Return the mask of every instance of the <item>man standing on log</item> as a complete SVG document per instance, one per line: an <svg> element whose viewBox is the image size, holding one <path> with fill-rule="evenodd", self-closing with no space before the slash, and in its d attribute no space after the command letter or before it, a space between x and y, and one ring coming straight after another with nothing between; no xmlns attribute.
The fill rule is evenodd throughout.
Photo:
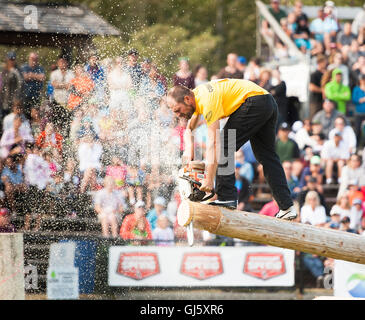
<svg viewBox="0 0 365 320"><path fill-rule="evenodd" d="M273 97L264 89L250 81L238 79L222 79L208 82L191 90L183 86L175 86L168 91L167 102L170 108L178 117L188 119L187 127L184 135L185 147L183 162L187 163L194 159L194 147L192 131L196 128L200 115L204 116L208 127L206 157L206 178L202 182L201 191L209 192L214 189L214 179L216 175L216 184L215 188L218 199L208 204L223 206L233 209L237 208L237 191L235 185L234 154L246 141L250 140L255 157L263 166L265 177L279 206L280 210L275 217L290 220L296 218L297 214L292 201L283 169L278 156L275 151L276 128L278 115L278 107ZM229 117L220 134L220 119Z"/></svg>

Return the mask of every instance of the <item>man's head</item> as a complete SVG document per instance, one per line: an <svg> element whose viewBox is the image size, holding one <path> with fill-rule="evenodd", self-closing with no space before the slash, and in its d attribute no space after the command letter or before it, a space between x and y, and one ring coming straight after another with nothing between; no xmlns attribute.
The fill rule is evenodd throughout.
<svg viewBox="0 0 365 320"><path fill-rule="evenodd" d="M344 34L349 35L351 34L351 23L347 22L344 24Z"/></svg>
<svg viewBox="0 0 365 320"><path fill-rule="evenodd" d="M238 58L237 56L237 61L236 66L239 71L244 71L246 67L247 63L247 59L243 56L239 56Z"/></svg>
<svg viewBox="0 0 365 320"><path fill-rule="evenodd" d="M67 63L66 59L65 59L62 57L58 59L57 64L58 70L59 68L62 72L63 71L67 69Z"/></svg>
<svg viewBox="0 0 365 320"><path fill-rule="evenodd" d="M6 58L6 64L8 68L11 68L15 66L16 64L16 53L12 51L13 52L8 52Z"/></svg>
<svg viewBox="0 0 365 320"><path fill-rule="evenodd" d="M323 103L323 110L327 113L332 113L332 110L333 112L335 105L334 107L334 102L328 99L325 99Z"/></svg>
<svg viewBox="0 0 365 320"><path fill-rule="evenodd" d="M284 170L285 175L287 180L290 179L292 172L292 163L289 161L283 161L282 166Z"/></svg>
<svg viewBox="0 0 365 320"><path fill-rule="evenodd" d="M275 11L279 11L280 7L280 1L278 0L272 0L270 1L272 9Z"/></svg>
<svg viewBox="0 0 365 320"><path fill-rule="evenodd" d="M34 68L38 63L38 54L36 52L32 52L29 54L28 63L31 68Z"/></svg>
<svg viewBox="0 0 365 320"><path fill-rule="evenodd" d="M237 57L238 57L236 53L229 53L227 56L227 65L232 68L235 68L236 66L237 61Z"/></svg>
<svg viewBox="0 0 365 320"><path fill-rule="evenodd" d="M287 140L290 132L290 128L289 125L285 122L283 122L279 127L278 134L278 138L281 140Z"/></svg>
<svg viewBox="0 0 365 320"><path fill-rule="evenodd" d="M342 71L339 69L337 68L333 70L332 75L332 80L333 80L340 84L341 82L342 84Z"/></svg>
<svg viewBox="0 0 365 320"><path fill-rule="evenodd" d="M88 61L90 66L92 66L92 67L96 66L98 62L98 58L97 54L93 53L89 56L89 57Z"/></svg>
<svg viewBox="0 0 365 320"><path fill-rule="evenodd" d="M308 189L311 190L316 190L317 186L317 181L316 177L311 176L308 178L307 185Z"/></svg>
<svg viewBox="0 0 365 320"><path fill-rule="evenodd" d="M324 55L320 55L318 56L317 57L317 65L318 69L322 70L326 69L327 65L327 59Z"/></svg>
<svg viewBox="0 0 365 320"><path fill-rule="evenodd" d="M177 117L182 118L189 120L192 116L196 110L195 99L193 91L184 86L181 85L172 87L167 94L167 103L170 109L174 112Z"/></svg>
<svg viewBox="0 0 365 320"><path fill-rule="evenodd" d="M336 118L334 122L334 126L338 131L343 132L344 129L346 124L345 119L341 116L340 116Z"/></svg>
<svg viewBox="0 0 365 320"><path fill-rule="evenodd" d="M130 49L128 52L128 61L129 65L133 66L137 65L138 57L139 57L139 53L137 49Z"/></svg>

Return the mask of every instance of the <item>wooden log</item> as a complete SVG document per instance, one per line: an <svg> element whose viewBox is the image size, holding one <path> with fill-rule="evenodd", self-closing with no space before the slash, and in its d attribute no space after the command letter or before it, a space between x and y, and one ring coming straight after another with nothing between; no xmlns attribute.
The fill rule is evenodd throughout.
<svg viewBox="0 0 365 320"><path fill-rule="evenodd" d="M0 233L0 300L25 300L24 268L23 243L23 233Z"/></svg>
<svg viewBox="0 0 365 320"><path fill-rule="evenodd" d="M221 207L183 200L178 210L177 215L178 222L180 226L187 226L192 220L194 228L205 230L215 234L278 247L296 250L313 254L358 263L365 264L365 237L355 234L327 228L278 219L274 217L270 217L248 212L236 210L231 210Z"/></svg>

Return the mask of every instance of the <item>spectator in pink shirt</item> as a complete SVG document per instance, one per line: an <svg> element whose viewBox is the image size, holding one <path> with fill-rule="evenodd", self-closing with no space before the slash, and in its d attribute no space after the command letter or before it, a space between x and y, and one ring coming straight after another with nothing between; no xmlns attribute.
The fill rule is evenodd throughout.
<svg viewBox="0 0 365 320"><path fill-rule="evenodd" d="M272 217L276 215L277 212L278 214L279 208L277 203L274 198L273 200L265 204L259 212L259 214L268 216L272 216Z"/></svg>

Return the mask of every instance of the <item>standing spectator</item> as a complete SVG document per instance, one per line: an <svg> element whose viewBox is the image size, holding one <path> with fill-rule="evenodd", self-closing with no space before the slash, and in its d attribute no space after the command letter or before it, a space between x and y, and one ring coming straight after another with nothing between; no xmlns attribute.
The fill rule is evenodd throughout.
<svg viewBox="0 0 365 320"><path fill-rule="evenodd" d="M74 72L75 76L70 82L70 92L68 100L67 106L70 112L71 112L75 109L79 108L89 98L92 93L94 89L94 83L87 73L84 70L82 64L76 64L74 68ZM70 123L64 123L65 126L69 127ZM71 117L69 119L71 122ZM70 130L68 128L67 132Z"/></svg>
<svg viewBox="0 0 365 320"><path fill-rule="evenodd" d="M349 160L345 166L343 167L342 172L340 178L340 185L338 191L337 198L338 198L343 195L344 195L349 185L350 181L352 181L359 178L360 180L360 185L364 183L365 177L365 171L363 167L361 165L361 160L360 156L356 154L352 154Z"/></svg>
<svg viewBox="0 0 365 320"><path fill-rule="evenodd" d="M326 70L327 66L327 58L323 55L317 57L317 67L316 71L313 72L310 77L309 89L310 93L310 118L312 119L315 114L322 109L323 99L321 84L321 80L323 75Z"/></svg>
<svg viewBox="0 0 365 320"><path fill-rule="evenodd" d="M343 84L343 74L341 69L337 68L332 71L332 80L325 85L325 94L327 98L336 102L338 111L345 115L347 110L346 107L346 102L351 99L351 91L349 86Z"/></svg>
<svg viewBox="0 0 365 320"><path fill-rule="evenodd" d="M14 99L22 101L23 95L23 80L20 72L17 66L16 60L16 56L15 52L9 52L6 57L6 61L5 66L1 74L1 79L2 83L0 95L1 109L1 119L3 119L6 115L10 113L13 105Z"/></svg>
<svg viewBox="0 0 365 320"><path fill-rule="evenodd" d="M350 72L348 67L343 61L343 57L341 52L339 51L333 55L332 63L327 66L328 70L333 70L337 69L341 70L342 74L342 83L343 85L348 87L350 83Z"/></svg>
<svg viewBox="0 0 365 320"><path fill-rule="evenodd" d="M172 229L169 225L169 220L166 215L160 215L157 219L157 224L156 228L152 231L152 235L153 239L156 243L157 246L170 246L174 244L173 242L174 238L174 233Z"/></svg>
<svg viewBox="0 0 365 320"><path fill-rule="evenodd" d="M321 157L325 168L326 182L327 184L331 184L333 180L333 171L335 164L337 167L337 177L341 177L341 173L346 161L350 156L348 147L346 144L342 139L341 131L336 131L332 139L325 142L321 153Z"/></svg>
<svg viewBox="0 0 365 320"><path fill-rule="evenodd" d="M94 198L94 204L95 210L98 216L98 219L101 224L103 237L108 238L110 235L109 230L109 226L111 230L111 234L113 238L117 238L118 234L118 223L117 214L121 214L124 210L124 206L121 198L121 194L115 188L115 182L113 178L107 175L104 180L104 188L96 192Z"/></svg>
<svg viewBox="0 0 365 320"><path fill-rule="evenodd" d="M358 143L359 142L360 142L362 137L361 135L362 131L361 126L362 123L365 119L365 74L361 74L359 78L359 85L354 88L353 91L352 96L352 100L355 105L355 131Z"/></svg>
<svg viewBox="0 0 365 320"><path fill-rule="evenodd" d="M95 96L99 102L100 103L104 103L105 89L106 75L104 69L100 64L98 55L94 53L91 53L88 59L88 64L86 64L85 69L86 72L94 83L95 91ZM84 83L84 87L88 88L90 85L88 82L82 81ZM79 76L81 76L81 70L80 72Z"/></svg>
<svg viewBox="0 0 365 320"><path fill-rule="evenodd" d="M227 78L242 79L243 77L243 73L237 69L237 61L238 55L235 53L229 53L227 56L227 65L218 72L217 77L220 79Z"/></svg>
<svg viewBox="0 0 365 320"><path fill-rule="evenodd" d="M280 7L280 0L271 0L270 3L269 12L271 13L278 23L280 23L280 20L283 18L287 17L287 13L282 9Z"/></svg>
<svg viewBox="0 0 365 320"><path fill-rule="evenodd" d="M179 85L183 85L188 88L190 89L194 89L195 87L195 81L194 76L190 69L189 61L187 57L181 57L179 60L179 69L173 76L173 84L174 86Z"/></svg>
<svg viewBox="0 0 365 320"><path fill-rule="evenodd" d="M334 128L334 124L335 120L341 114L335 107L335 102L328 99L325 99L323 103L323 110L317 112L314 116L312 120L313 125L314 124L322 124L322 133L326 136L324 137L328 138L329 132Z"/></svg>
<svg viewBox="0 0 365 320"><path fill-rule="evenodd" d="M300 152L297 143L293 140L289 138L289 135L290 129L288 124L284 122L280 126L278 131L277 138L278 138L275 145L275 150L279 157L281 162L285 161L286 160L291 161L300 157Z"/></svg>
<svg viewBox="0 0 365 320"><path fill-rule="evenodd" d="M349 47L354 39L356 39L356 35L352 33L351 27L351 23L349 22L345 22L347 23L344 23L343 31L339 32L337 36L337 45L339 49L341 49L346 46L348 46Z"/></svg>
<svg viewBox="0 0 365 320"><path fill-rule="evenodd" d="M334 128L329 132L328 138L331 140L336 132L340 132L342 137L342 139L347 146L348 146L350 154L355 152L357 143L356 136L351 126L347 125L346 124L345 118L342 116L338 116L335 120L334 124Z"/></svg>
<svg viewBox="0 0 365 320"><path fill-rule="evenodd" d="M12 233L16 232L15 226L11 223L11 220L9 210L6 208L2 207L1 209L0 207L0 233Z"/></svg>
<svg viewBox="0 0 365 320"><path fill-rule="evenodd" d="M23 75L24 81L24 100L23 105L24 109L24 113L28 120L31 120L31 109L34 108L39 109L41 100L41 91L42 91L45 79L45 72L42 66L38 65L38 54L34 52L30 52L28 60L28 64L24 65L21 70Z"/></svg>
<svg viewBox="0 0 365 320"><path fill-rule="evenodd" d="M120 235L122 239L126 240L135 239L139 240L146 239L152 239L152 233L150 225L148 221L145 216L145 203L142 201L138 201L135 205L135 209L134 213L127 215L124 219L122 225L120 229Z"/></svg>
<svg viewBox="0 0 365 320"><path fill-rule="evenodd" d="M127 52L127 56L128 56L126 69L132 79L133 88L136 92L139 88L139 86L143 76L143 71L141 65L138 63L139 53L137 49L131 49Z"/></svg>
<svg viewBox="0 0 365 320"><path fill-rule="evenodd" d="M324 24L325 16L323 8L322 7L318 9L318 14L317 18L313 19L309 26L309 28L312 34L314 34L314 39L319 42L322 43L324 43L324 38L325 28Z"/></svg>
<svg viewBox="0 0 365 320"><path fill-rule="evenodd" d="M320 204L320 200L317 192L315 191L309 191L306 196L304 205L301 209L300 215L302 224L303 223L308 223L315 226L323 226L326 222L326 215L325 208Z"/></svg>
<svg viewBox="0 0 365 320"><path fill-rule="evenodd" d="M194 78L195 83L195 87L201 84L208 82L208 73L207 69L203 66L202 65L198 65L195 69L195 80Z"/></svg>
<svg viewBox="0 0 365 320"><path fill-rule="evenodd" d="M149 211L147 215L147 219L149 222L152 230L154 230L155 229L157 225L156 225L158 217L162 215L167 215L167 213L165 209L166 207L166 202L164 198L162 197L157 197L154 201L154 208Z"/></svg>
<svg viewBox="0 0 365 320"><path fill-rule="evenodd" d="M63 128L63 123L69 123L70 119L70 114L67 108L68 98L69 94L69 90L71 86L71 80L75 77L72 71L68 69L66 58L60 57L57 62L58 69L51 72L50 76L50 80L52 85L54 89L54 100L51 106L51 120L59 129ZM68 133L66 131L68 128L64 129L64 133Z"/></svg>

